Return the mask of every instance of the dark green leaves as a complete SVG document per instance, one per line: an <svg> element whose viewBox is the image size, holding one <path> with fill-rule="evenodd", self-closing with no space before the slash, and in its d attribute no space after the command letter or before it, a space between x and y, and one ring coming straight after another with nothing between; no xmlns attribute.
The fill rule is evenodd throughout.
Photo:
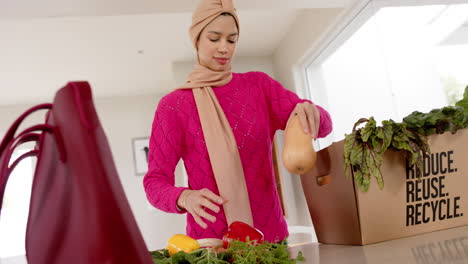
<svg viewBox="0 0 468 264"><path fill-rule="evenodd" d="M371 181L372 175L376 180L381 190L384 186L383 176L380 169L385 151L389 149L400 151L405 155L410 165L415 165L419 171L423 171L423 155L430 151L426 136L434 134L441 134L448 131L454 133L459 129L468 127L468 85L464 93L464 98L455 104L457 106L449 106L439 109L435 109L427 113L415 111L403 119L403 123L397 123L392 120L388 120L382 121L382 126L377 126L373 117L359 119L355 124L353 128L353 132L345 137L344 154L345 170L345 174L348 178L352 172L356 183L363 192L367 191ZM364 127L358 129L357 127L365 123Z"/></svg>
<svg viewBox="0 0 468 264"><path fill-rule="evenodd" d="M353 169L354 180L360 189L365 192L369 189L372 177L375 178L380 189L384 189L384 182L382 173L380 170L383 160L383 155L388 148L405 152L408 156L411 164L415 164L419 162L416 167L422 169L422 151L426 152L428 150L427 141L423 139L417 134L407 129L406 124L402 123L397 123L392 120L383 121L381 126L376 127L376 120L371 116L363 128L356 129L357 125L363 123L361 118L356 124L353 133L346 136L345 141L344 159L347 167L346 171L347 173Z"/></svg>
<svg viewBox="0 0 468 264"><path fill-rule="evenodd" d="M152 251L150 253L153 259L153 262L156 264L171 264L172 262L171 258L170 258L168 250L164 249L160 250Z"/></svg>
<svg viewBox="0 0 468 264"><path fill-rule="evenodd" d="M232 264L294 264L298 261L304 261L304 258L300 252L299 253L297 259L291 259L289 252L286 245L270 243L266 241L260 244L251 245L249 242L232 241L235 243L230 243L230 247L227 252L228 255L231 255L232 259Z"/></svg>
<svg viewBox="0 0 468 264"><path fill-rule="evenodd" d="M208 250L203 248L204 249L199 249L190 253L186 253L182 251L175 253L171 258L166 250L158 250L150 252L151 255L155 264L230 264L227 254L223 252L218 254L216 252Z"/></svg>
<svg viewBox="0 0 468 264"><path fill-rule="evenodd" d="M440 134L450 131L454 134L457 130L465 127L465 111L463 107L457 106L449 106L439 109L434 109L428 113L414 112L403 119L404 123L406 123L408 128L417 132L420 134L428 136L435 133Z"/></svg>
<svg viewBox="0 0 468 264"><path fill-rule="evenodd" d="M468 86L465 88L464 95L463 99L457 102L456 105L456 106L461 107L464 109L464 127L468 127Z"/></svg>
<svg viewBox="0 0 468 264"><path fill-rule="evenodd" d="M346 135L345 143L344 158L346 166L346 173L349 177L351 170L353 171L354 179L356 183L363 192L367 191L370 185L371 179L373 176L377 181L379 187L383 189L384 183L380 168L383 158L383 154L392 142L393 131L394 122L391 120L385 121L384 125L378 127L374 118L370 117L369 119L361 119L355 124L353 133ZM363 128L357 129L357 126L363 123L366 123Z"/></svg>
<svg viewBox="0 0 468 264"><path fill-rule="evenodd" d="M296 259L291 259L287 246L282 244L274 244L266 241L259 244L252 244L252 242L243 242L235 240L230 242L230 246L228 250L224 252L218 253L205 248L199 249L190 253L179 252L170 257L167 250L158 250L150 252L153 258L153 262L156 264L296 264L297 261L304 261L304 257L300 251Z"/></svg>
<svg viewBox="0 0 468 264"><path fill-rule="evenodd" d="M373 117L371 117L361 132L361 137L363 142L368 142L369 138L373 135L375 134L376 126L376 122Z"/></svg>

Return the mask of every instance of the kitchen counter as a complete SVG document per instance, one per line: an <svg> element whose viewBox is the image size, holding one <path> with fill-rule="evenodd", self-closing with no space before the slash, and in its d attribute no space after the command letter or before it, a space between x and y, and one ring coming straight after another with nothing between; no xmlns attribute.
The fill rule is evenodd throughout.
<svg viewBox="0 0 468 264"><path fill-rule="evenodd" d="M302 251L307 263L330 264L334 263L357 264L388 264L392 263L417 264L427 264L464 263L468 263L468 225L462 227L454 228L410 237L378 243L362 246L327 245L323 244L313 243L296 246L292 246L290 250L294 257L298 251Z"/></svg>
<svg viewBox="0 0 468 264"><path fill-rule="evenodd" d="M429 264L436 263L440 264L449 263L468 263L468 226L464 226L406 238L378 243L365 246L353 246L331 245L312 243L291 246L290 250L293 256L296 256L298 251L301 251L306 259L305 264L334 264L338 263L351 264L381 264L394 263L417 264ZM0 259L0 264L27 264L26 258L23 256L12 258Z"/></svg>

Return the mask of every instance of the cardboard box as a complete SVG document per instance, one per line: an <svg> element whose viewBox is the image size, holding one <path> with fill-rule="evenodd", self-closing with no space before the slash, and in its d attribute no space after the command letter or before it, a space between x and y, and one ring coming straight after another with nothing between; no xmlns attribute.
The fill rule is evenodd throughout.
<svg viewBox="0 0 468 264"><path fill-rule="evenodd" d="M381 191L373 177L368 192L362 192L355 184L353 178L346 179L344 172L343 150L344 141L334 143L325 149L318 152L317 167L311 172L301 176L301 181L317 237L319 242L329 244L340 244L363 245L415 235L464 225L468 225L468 216L464 214L468 206L468 137L468 129L463 129L454 134L448 132L442 135L434 135L429 137L429 143L431 150L431 154L425 158L423 175L421 181L417 179L416 170L407 166L405 158L401 152L386 151L381 169L385 185Z"/></svg>

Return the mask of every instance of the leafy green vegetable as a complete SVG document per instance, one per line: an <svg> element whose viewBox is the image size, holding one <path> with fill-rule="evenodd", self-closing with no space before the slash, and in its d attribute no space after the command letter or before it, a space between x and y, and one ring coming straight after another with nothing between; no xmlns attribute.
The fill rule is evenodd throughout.
<svg viewBox="0 0 468 264"><path fill-rule="evenodd" d="M411 129L416 131L420 134L427 136L435 133L440 134L450 131L454 134L457 130L465 127L465 108L458 106L449 106L439 109L435 109L427 113L423 113L416 111L404 118L403 122L407 124L408 129Z"/></svg>
<svg viewBox="0 0 468 264"><path fill-rule="evenodd" d="M345 164L349 169L345 170L348 178L352 170L354 174L354 179L359 188L364 192L368 191L372 176L376 179L380 189L384 188L384 181L380 169L385 151L390 148L396 150L404 151L408 157L411 165L416 165L418 169L422 169L423 163L423 157L421 152L427 152L429 148L426 139L420 135L407 129L406 124L401 123L397 123L392 120L387 120L382 122L382 126L377 126L375 119L372 116L368 119L363 118L356 122L352 133L345 136L344 157ZM367 123L363 128L357 129L355 128L362 123Z"/></svg>
<svg viewBox="0 0 468 264"><path fill-rule="evenodd" d="M169 251L166 249L161 249L163 250L159 250L150 252L151 256L155 259L161 259L169 257Z"/></svg>
<svg viewBox="0 0 468 264"><path fill-rule="evenodd" d="M296 259L291 259L289 252L287 248L287 245L270 243L266 241L262 243L258 244L251 244L250 242L232 241L228 250L227 249L227 254L231 256L232 264L294 264L298 261L304 261L304 256L303 258L301 251Z"/></svg>
<svg viewBox="0 0 468 264"><path fill-rule="evenodd" d="M170 257L167 250L158 250L149 252L151 255L155 264L294 264L298 261L304 261L305 259L300 251L296 259L291 259L286 245L270 243L266 241L262 243L253 244L252 242L243 242L235 240L230 242L230 247L225 251L220 253L204 248L196 250L190 253L179 252Z"/></svg>
<svg viewBox="0 0 468 264"><path fill-rule="evenodd" d="M152 257L155 264L229 264L227 254L223 252L219 254L206 248L202 248L194 251L190 253L186 253L182 251L175 253L171 258L166 250L161 250L151 251L150 253Z"/></svg>
<svg viewBox="0 0 468 264"><path fill-rule="evenodd" d="M468 125L468 86L465 88L464 95L463 99L459 101L455 104L456 106L464 108L464 123L466 128Z"/></svg>
<svg viewBox="0 0 468 264"><path fill-rule="evenodd" d="M161 250L151 251L150 253L155 264L170 264L172 263L171 259L169 255L169 251L167 249L163 249Z"/></svg>
<svg viewBox="0 0 468 264"><path fill-rule="evenodd" d="M345 174L348 179L352 171L356 183L363 192L368 191L372 176L376 179L380 189L384 188L384 181L380 169L385 151L389 149L404 152L410 165L415 165L418 171L423 171L423 157L430 152L426 136L434 134L441 134L448 131L454 133L459 129L468 127L468 85L464 93L464 98L455 104L457 106L449 106L439 109L435 109L427 113L423 113L416 111L404 118L402 123L398 123L391 120L382 121L382 126L377 126L376 122L373 117L360 119L355 123L352 133L345 136L344 150ZM358 126L365 123L365 126L357 129Z"/></svg>

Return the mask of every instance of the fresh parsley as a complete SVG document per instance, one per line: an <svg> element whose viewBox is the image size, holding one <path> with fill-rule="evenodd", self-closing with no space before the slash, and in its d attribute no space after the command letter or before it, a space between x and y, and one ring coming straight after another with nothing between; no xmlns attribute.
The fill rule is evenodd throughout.
<svg viewBox="0 0 468 264"><path fill-rule="evenodd" d="M192 252L191 253L179 252L170 257L167 250L158 250L149 252L151 255L155 264L296 264L297 261L304 261L305 259L300 251L295 259L291 258L288 249L286 245L270 243L266 241L262 243L253 244L252 242L243 242L235 240L230 242L230 246L226 251L218 253L206 248L199 249Z"/></svg>

